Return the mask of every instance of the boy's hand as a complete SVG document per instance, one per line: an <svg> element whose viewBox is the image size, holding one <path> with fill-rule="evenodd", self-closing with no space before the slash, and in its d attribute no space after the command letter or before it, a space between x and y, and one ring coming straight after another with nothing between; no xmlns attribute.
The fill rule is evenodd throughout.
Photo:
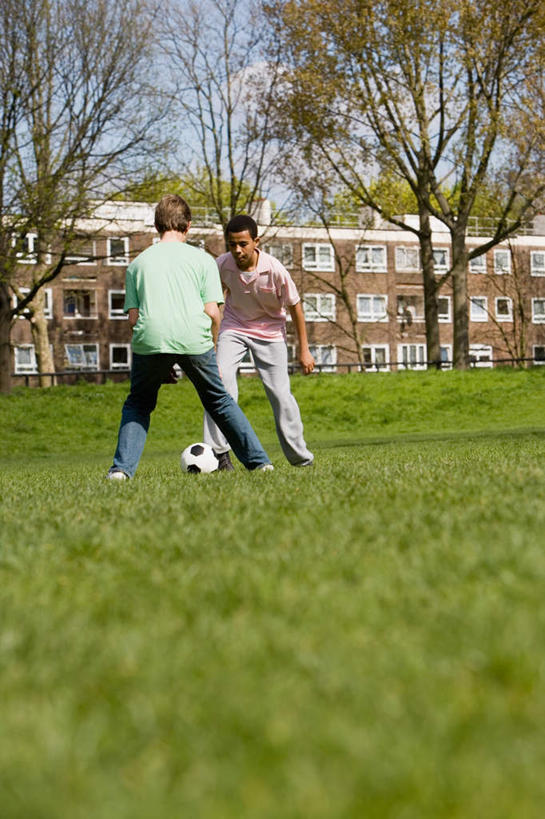
<svg viewBox="0 0 545 819"><path fill-rule="evenodd" d="M301 366L304 375L307 375L313 372L315 365L315 361L309 350L305 350L300 354L299 358L299 362Z"/></svg>

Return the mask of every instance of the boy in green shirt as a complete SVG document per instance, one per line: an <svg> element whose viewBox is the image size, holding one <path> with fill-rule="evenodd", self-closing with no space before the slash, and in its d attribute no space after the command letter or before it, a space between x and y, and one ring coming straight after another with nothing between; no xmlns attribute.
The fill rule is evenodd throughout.
<svg viewBox="0 0 545 819"><path fill-rule="evenodd" d="M184 199L169 193L160 200L155 212L155 225L161 237L161 241L142 252L127 268L125 307L133 333L132 345L133 355L130 392L123 407L117 447L107 478L124 481L134 475L144 447L151 415L156 405L159 388L168 378L173 365L177 363L194 385L205 410L211 415L230 443L237 458L249 469L273 469L269 459L243 412L225 389L217 368L215 346L220 320L219 304L224 301L216 263L207 253L185 244L191 221L191 212Z"/></svg>

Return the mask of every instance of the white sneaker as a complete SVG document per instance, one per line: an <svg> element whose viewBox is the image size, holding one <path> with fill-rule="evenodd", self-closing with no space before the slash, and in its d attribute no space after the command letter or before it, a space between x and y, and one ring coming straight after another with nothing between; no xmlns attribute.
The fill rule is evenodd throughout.
<svg viewBox="0 0 545 819"><path fill-rule="evenodd" d="M312 466L314 462L314 457L313 457L298 463L292 464L296 467L305 467Z"/></svg>
<svg viewBox="0 0 545 819"><path fill-rule="evenodd" d="M268 471L272 471L274 470L274 466L270 463L266 463L257 467L254 471L258 471L263 472Z"/></svg>
<svg viewBox="0 0 545 819"><path fill-rule="evenodd" d="M112 480L122 481L129 480L129 476L121 470L111 469L106 476L107 479Z"/></svg>

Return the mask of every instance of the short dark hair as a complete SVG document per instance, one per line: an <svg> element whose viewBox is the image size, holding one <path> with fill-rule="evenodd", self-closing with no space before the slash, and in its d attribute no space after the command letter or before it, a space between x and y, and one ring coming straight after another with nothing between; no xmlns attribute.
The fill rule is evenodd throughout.
<svg viewBox="0 0 545 819"><path fill-rule="evenodd" d="M157 230L161 235L167 231L177 231L182 233L186 232L191 221L191 211L189 206L183 198L176 194L166 194L161 199L157 205L155 211L155 226Z"/></svg>
<svg viewBox="0 0 545 819"><path fill-rule="evenodd" d="M258 235L258 227L254 219L248 215L241 214L234 217L230 220L225 229L226 238L231 233L239 233L247 230L249 233L252 239L256 239Z"/></svg>

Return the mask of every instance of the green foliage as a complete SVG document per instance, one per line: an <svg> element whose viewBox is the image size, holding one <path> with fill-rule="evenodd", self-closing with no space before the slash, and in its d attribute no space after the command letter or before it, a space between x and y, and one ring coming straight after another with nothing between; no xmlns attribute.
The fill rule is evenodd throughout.
<svg viewBox="0 0 545 819"><path fill-rule="evenodd" d="M102 479L112 451L125 385L24 391L0 399L0 418L4 430L0 490L2 496L0 569L2 725L0 802L7 819L64 816L99 819L164 819L180 816L308 819L337 817L540 817L544 798L543 605L545 498L543 403L545 371L294 377L294 390L302 406L307 438L317 456L316 467L300 471L287 466L274 442L270 410L257 380L242 380L241 401L275 458L275 473L186 476L176 463L183 444L200 438L200 410L189 384L163 387L140 469L132 483L114 485Z"/></svg>

